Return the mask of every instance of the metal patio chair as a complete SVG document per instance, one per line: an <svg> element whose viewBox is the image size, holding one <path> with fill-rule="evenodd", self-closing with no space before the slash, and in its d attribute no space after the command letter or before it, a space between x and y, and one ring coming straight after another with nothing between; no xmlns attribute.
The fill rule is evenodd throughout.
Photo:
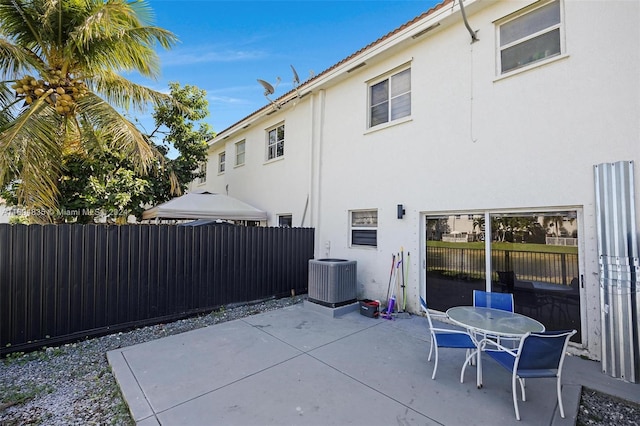
<svg viewBox="0 0 640 426"><path fill-rule="evenodd" d="M466 331L460 330L437 328L433 327L431 316L445 318L447 316L443 314L430 314L425 299L420 297L421 308L426 315L428 321L431 338L430 348L428 358L429 362L435 347L435 360L432 379L435 379L438 363L438 348L451 348L466 349L466 359L463 367L470 363L477 352L477 347L470 335ZM461 372L461 384L463 381L464 367Z"/></svg>
<svg viewBox="0 0 640 426"><path fill-rule="evenodd" d="M495 347L489 350L483 345L483 351L503 367L512 373L512 394L516 418L520 421L520 417L517 398L516 381L519 381L522 395L522 401L526 401L525 388L525 379L548 378L556 378L557 396L561 417L565 418L561 392L561 376L564 359L569 339L578 331L574 330L566 330L562 331L550 331L538 333L528 333L521 339L519 347L515 350L507 348L491 341L486 341L482 344Z"/></svg>
<svg viewBox="0 0 640 426"><path fill-rule="evenodd" d="M514 297L512 293L489 292L478 290L473 290L473 306L503 310L505 311L514 312ZM499 344L503 339L511 340L513 346L517 346L519 339L511 338L503 338L486 334L479 334L484 338L490 338L496 340ZM476 340L481 340L477 334L476 335Z"/></svg>
<svg viewBox="0 0 640 426"><path fill-rule="evenodd" d="M497 309L514 312L514 299L512 293L507 293L489 292L478 290L473 290L473 306Z"/></svg>

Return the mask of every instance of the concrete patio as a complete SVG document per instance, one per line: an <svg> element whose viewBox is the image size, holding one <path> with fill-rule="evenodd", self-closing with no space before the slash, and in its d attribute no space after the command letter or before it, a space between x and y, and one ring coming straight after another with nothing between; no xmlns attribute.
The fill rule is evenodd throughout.
<svg viewBox="0 0 640 426"><path fill-rule="evenodd" d="M544 379L527 382L527 401L519 403L522 421L516 422L511 396L510 375L490 360L483 363L484 387L478 390L475 385L475 367L468 368L464 384L459 382L460 369L464 358L464 350L442 349L436 380L430 380L434 361L426 362L429 346L426 319L418 316L390 321L363 317L357 311L334 317L305 306L305 303L108 352L108 359L135 421L140 425L319 425L416 424L569 425L575 423L582 385L640 403L640 386L612 378L601 373L599 363L571 356L566 358L563 380L563 396L567 418L561 419L557 406L554 381Z"/></svg>

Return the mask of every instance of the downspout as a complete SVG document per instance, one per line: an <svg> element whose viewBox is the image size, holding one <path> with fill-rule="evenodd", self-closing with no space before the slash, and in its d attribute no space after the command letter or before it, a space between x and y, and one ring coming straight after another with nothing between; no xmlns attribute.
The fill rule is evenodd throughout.
<svg viewBox="0 0 640 426"><path fill-rule="evenodd" d="M315 243L314 252L316 256L321 256L321 247L325 244L321 242L321 217L320 213L321 203L322 171L322 153L324 133L325 107L325 90L321 89L316 93L312 95L311 104L311 130L312 134L311 141L311 150L310 171L311 171L309 204L310 214L310 226L315 228Z"/></svg>
<svg viewBox="0 0 640 426"><path fill-rule="evenodd" d="M480 40L477 37L477 35L478 31L473 31L467 19L464 7L463 2L462 0L459 0L459 3L462 16L465 26L467 29L470 35L472 40L471 41L472 44Z"/></svg>
<svg viewBox="0 0 640 426"><path fill-rule="evenodd" d="M308 192L306 199L305 206L304 208L300 227L304 227L304 223L306 218L307 211L309 204L309 194ZM311 168L310 169L311 171ZM311 179L310 180L311 182Z"/></svg>
<svg viewBox="0 0 640 426"><path fill-rule="evenodd" d="M470 108L469 112L470 116L470 138L473 143L477 143L477 139L474 137L473 120L474 122L473 106L474 108L473 85L473 43L479 41L477 34L479 30L475 31L471 28L467 18L463 3L463 0L459 0L459 2L461 13L465 26L471 37L470 58L470 93Z"/></svg>

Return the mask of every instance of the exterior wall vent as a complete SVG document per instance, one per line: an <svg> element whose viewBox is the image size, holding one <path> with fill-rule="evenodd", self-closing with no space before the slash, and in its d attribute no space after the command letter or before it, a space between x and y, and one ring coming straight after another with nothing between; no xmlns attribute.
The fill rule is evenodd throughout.
<svg viewBox="0 0 640 426"><path fill-rule="evenodd" d="M310 259L309 264L308 299L309 301L333 308L342 306L356 302L357 284L357 262L343 259Z"/></svg>

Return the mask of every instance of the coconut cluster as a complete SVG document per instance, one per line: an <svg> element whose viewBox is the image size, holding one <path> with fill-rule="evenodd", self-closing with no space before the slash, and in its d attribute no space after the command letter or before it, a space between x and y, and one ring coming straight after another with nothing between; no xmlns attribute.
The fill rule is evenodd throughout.
<svg viewBox="0 0 640 426"><path fill-rule="evenodd" d="M62 71L53 69L48 71L47 81L30 76L26 76L21 79L16 81L11 87L15 90L17 98L24 98L26 104L30 105L39 98L43 98L49 104L54 107L57 112L62 115L71 115L75 113L76 103L79 99L86 95L88 91L86 84L80 80L73 79L63 75Z"/></svg>

